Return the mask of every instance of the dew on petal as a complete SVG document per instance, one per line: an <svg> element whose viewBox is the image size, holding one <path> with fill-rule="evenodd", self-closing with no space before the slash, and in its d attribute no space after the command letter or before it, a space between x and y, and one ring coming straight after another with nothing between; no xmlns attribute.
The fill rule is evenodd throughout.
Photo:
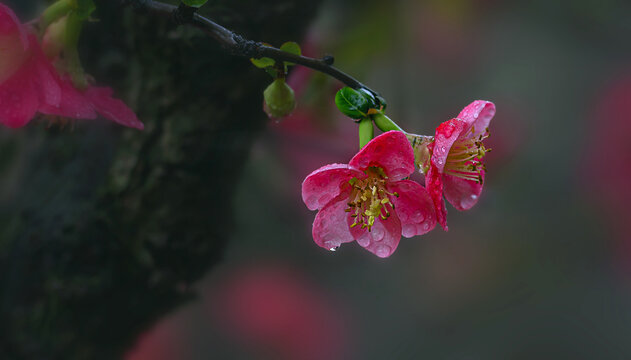
<svg viewBox="0 0 631 360"><path fill-rule="evenodd" d="M473 194L469 197L473 200L475 200L479 197L477 195Z"/></svg>
<svg viewBox="0 0 631 360"><path fill-rule="evenodd" d="M372 237L374 241L380 241L384 238L385 234L385 231L381 228L373 228L371 232Z"/></svg>
<svg viewBox="0 0 631 360"><path fill-rule="evenodd" d="M327 248L331 251L336 251L331 249L336 249L341 245L334 240L329 240L334 236L330 235L326 235L325 238L326 239L324 242L325 248Z"/></svg>
<svg viewBox="0 0 631 360"><path fill-rule="evenodd" d="M370 236L366 234L365 234L356 240L359 245L363 247L365 247L369 245L370 241Z"/></svg>
<svg viewBox="0 0 631 360"><path fill-rule="evenodd" d="M407 237L411 237L417 234L417 226L418 225L409 223L402 226L402 232L403 236Z"/></svg>
<svg viewBox="0 0 631 360"><path fill-rule="evenodd" d="M423 221L424 220L424 216L422 212L419 210L418 210L412 215L411 220L411 221L415 223L419 223Z"/></svg>
<svg viewBox="0 0 631 360"><path fill-rule="evenodd" d="M316 202L316 196L312 195L307 198L305 202L308 204L312 204Z"/></svg>
<svg viewBox="0 0 631 360"><path fill-rule="evenodd" d="M390 253L390 247L386 245L380 245L376 248L376 250L375 252L377 256L382 257L387 257Z"/></svg>

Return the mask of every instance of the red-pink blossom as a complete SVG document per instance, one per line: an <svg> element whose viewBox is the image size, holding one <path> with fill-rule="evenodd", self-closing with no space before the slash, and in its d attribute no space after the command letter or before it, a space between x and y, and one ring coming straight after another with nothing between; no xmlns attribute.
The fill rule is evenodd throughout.
<svg viewBox="0 0 631 360"><path fill-rule="evenodd" d="M314 222L312 232L314 240L319 246L329 250L334 250L342 244L356 240L363 247L380 257L388 257L394 252L402 236L409 237L425 234L434 228L436 219L432 201L427 192L420 184L406 179L414 170L414 156L412 148L405 135L398 131L389 131L373 139L350 160L349 164L333 164L324 166L308 175L302 185L302 199L310 210L319 210Z"/></svg>
<svg viewBox="0 0 631 360"><path fill-rule="evenodd" d="M26 27L21 24L12 10L5 5L0 4L0 48L2 52L0 59L0 123L6 126L14 128L23 126L31 120L41 106L58 106L61 100L61 90L56 78L55 70L41 50L36 38Z"/></svg>
<svg viewBox="0 0 631 360"><path fill-rule="evenodd" d="M64 77L59 80L62 92L61 102L58 107L46 106L40 107L40 112L44 114L60 116L66 118L94 119L99 115L121 125L141 130L145 127L133 111L122 101L112 97L113 90L108 87L103 87L89 86L86 90L82 92L76 89L69 78Z"/></svg>
<svg viewBox="0 0 631 360"><path fill-rule="evenodd" d="M14 128L25 126L37 113L77 119L94 119L98 114L121 125L142 129L143 125L138 119L132 110L121 101L112 97L111 88L89 86L84 90L77 89L68 77L58 73L51 60L47 58L33 31L28 26L22 25L11 9L0 3L0 48L2 52L0 59L0 124Z"/></svg>
<svg viewBox="0 0 631 360"><path fill-rule="evenodd" d="M208 293L208 307L214 323L218 324L222 330L240 345L245 345L258 353L267 351L270 359L294 360L347 359L351 349L352 337L348 313L344 311L344 304L331 296L300 274L299 269L278 264L264 264L245 267L235 272L227 273L218 285Z"/></svg>
<svg viewBox="0 0 631 360"><path fill-rule="evenodd" d="M430 156L426 177L426 187L435 205L438 221L444 229L448 229L446 222L446 210L443 195L457 210L468 210L476 204L481 193L485 174L485 169L482 159L489 150L485 148L482 142L488 135L488 126L495 113L495 105L489 101L476 100L463 109L457 117L440 124L436 130L434 141L428 145Z"/></svg>

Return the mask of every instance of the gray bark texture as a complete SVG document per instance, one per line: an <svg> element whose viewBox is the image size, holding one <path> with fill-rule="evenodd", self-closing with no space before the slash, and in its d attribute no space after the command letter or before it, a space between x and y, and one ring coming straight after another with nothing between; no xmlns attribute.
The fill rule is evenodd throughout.
<svg viewBox="0 0 631 360"><path fill-rule="evenodd" d="M80 42L84 67L96 80L96 84L114 87L116 96L126 101L146 125L144 132L122 128L106 121L77 121L73 128L47 127L49 121L39 118L20 131L0 131L0 345L2 359L118 359L133 343L137 336L168 312L195 296L190 286L219 261L233 228L232 198L253 141L268 121L262 111L262 91L272 79L245 59L229 55L199 29L176 26L168 20L120 7L119 1L100 0L94 17L100 21L86 25ZM201 13L249 38L278 46L285 41L299 41L316 10L317 1L295 0L211 0ZM28 11L28 2L17 1L4 3Z"/></svg>

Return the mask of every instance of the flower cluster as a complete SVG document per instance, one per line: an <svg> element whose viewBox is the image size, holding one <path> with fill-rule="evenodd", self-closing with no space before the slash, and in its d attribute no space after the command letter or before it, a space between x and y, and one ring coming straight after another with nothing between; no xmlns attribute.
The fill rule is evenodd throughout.
<svg viewBox="0 0 631 360"><path fill-rule="evenodd" d="M469 210L477 201L481 193L485 174L485 169L482 159L489 150L484 147L483 141L488 135L488 125L495 112L494 104L487 101L474 101L456 117L439 125L434 136L425 136L406 134L401 131L388 131L373 139L354 156L348 164L333 164L324 166L308 175L302 185L302 199L310 210L319 210L313 225L313 238L318 245L332 251L344 243L355 241L363 247L380 257L388 257L394 252L402 236L411 237L424 234L432 230L437 222L447 231L446 210L443 196L458 210ZM425 176L425 186L408 179L415 169L415 164Z"/></svg>
<svg viewBox="0 0 631 360"><path fill-rule="evenodd" d="M132 110L121 101L112 97L112 89L105 87L99 87L73 81L71 73L59 69L70 69L60 56L65 18L48 27L44 39L47 45L45 49L36 35L36 31L29 26L21 24L12 10L5 5L0 4L0 124L14 128L25 126L38 113L56 117L76 119L95 119L99 115L125 126L142 129L143 125L138 119ZM51 36L52 30L57 31L59 37ZM75 64L73 71L78 70Z"/></svg>

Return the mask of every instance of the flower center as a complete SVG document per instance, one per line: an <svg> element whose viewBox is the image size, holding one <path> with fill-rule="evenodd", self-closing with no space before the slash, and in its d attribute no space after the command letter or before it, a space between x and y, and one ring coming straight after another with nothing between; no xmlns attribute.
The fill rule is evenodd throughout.
<svg viewBox="0 0 631 360"><path fill-rule="evenodd" d="M471 137L458 140L454 143L449 152L444 169L444 173L467 180L475 181L482 184L483 180L481 173L482 170L486 170L484 165L481 160L491 149L484 148L483 140L489 137L488 127L479 137L475 138ZM470 131L472 133L476 130L472 127Z"/></svg>
<svg viewBox="0 0 631 360"><path fill-rule="evenodd" d="M364 179L359 179L355 177L348 181L352 188L349 198L348 208L344 211L350 212L355 221L350 226L351 228L360 225L362 229L367 227L369 232L378 217L385 221L390 215L390 210L394 210L394 205L390 200L390 196L400 196L395 192L389 192L386 188L387 177L381 168L377 167L370 167L364 172L369 176Z"/></svg>

